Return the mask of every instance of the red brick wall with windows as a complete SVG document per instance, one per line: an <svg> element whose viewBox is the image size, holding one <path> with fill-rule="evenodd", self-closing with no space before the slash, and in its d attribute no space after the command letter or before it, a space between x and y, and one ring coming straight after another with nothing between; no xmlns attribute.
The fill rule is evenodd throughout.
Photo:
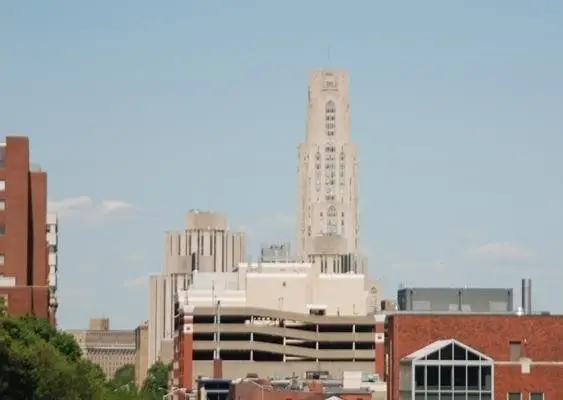
<svg viewBox="0 0 563 400"><path fill-rule="evenodd" d="M34 314L38 317L56 321L49 313L48 266L48 251L46 239L47 195L47 173L39 171L30 171L30 160L29 141L27 137L6 137L5 146L1 148L0 167L0 179L1 183L0 198L1 205L0 210L0 273L5 277L14 277L16 283L16 287L0 287L0 295L7 296L8 312L17 315Z"/></svg>
<svg viewBox="0 0 563 400"><path fill-rule="evenodd" d="M388 317L388 348L390 364L388 386L388 400L399 399L399 363L401 359L413 352L437 340L444 339L455 339L497 361L510 361L510 342L520 342L522 355L536 362L558 362L562 364L546 366L532 364L530 374L522 374L520 365L500 365L495 363L494 383L495 398L502 399L506 398L508 392L520 392L526 400L531 392L543 392L546 399L563 399L563 316L517 315L481 315L469 314L435 315L395 314Z"/></svg>

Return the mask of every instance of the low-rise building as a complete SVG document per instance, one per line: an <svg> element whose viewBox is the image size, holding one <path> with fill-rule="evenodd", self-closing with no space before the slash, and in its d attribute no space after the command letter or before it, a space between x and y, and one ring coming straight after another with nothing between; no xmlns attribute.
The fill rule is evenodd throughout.
<svg viewBox="0 0 563 400"><path fill-rule="evenodd" d="M80 347L85 358L100 366L103 371L108 378L112 378L117 370L122 367L129 364L135 364L136 351L135 330L110 330L110 320L103 318L101 319L91 319L89 329L85 330L69 330L68 333L72 334Z"/></svg>
<svg viewBox="0 0 563 400"><path fill-rule="evenodd" d="M525 314L521 312L511 314L473 313L397 313L388 316L386 352L389 360L387 380L389 400L422 399L488 399L528 400L563 399L563 316Z"/></svg>
<svg viewBox="0 0 563 400"><path fill-rule="evenodd" d="M378 304L378 284L361 274L349 273L343 274L321 273L320 265L305 263L265 263L249 264L243 263L232 273L215 274L195 272L192 287L177 294L174 353L175 386L193 389L195 376L212 376L212 359L223 359L223 376L232 379L254 372L269 376L287 376L294 372L301 374L319 368L328 370L333 376L341 376L346 370L384 373L384 315L372 313L373 304Z"/></svg>

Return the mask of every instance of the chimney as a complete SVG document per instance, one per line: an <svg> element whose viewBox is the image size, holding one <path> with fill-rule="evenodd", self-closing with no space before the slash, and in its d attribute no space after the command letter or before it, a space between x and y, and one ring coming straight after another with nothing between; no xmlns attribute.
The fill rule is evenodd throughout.
<svg viewBox="0 0 563 400"><path fill-rule="evenodd" d="M531 279L522 279L521 292L521 304L524 314L528 315L532 315L532 283Z"/></svg>

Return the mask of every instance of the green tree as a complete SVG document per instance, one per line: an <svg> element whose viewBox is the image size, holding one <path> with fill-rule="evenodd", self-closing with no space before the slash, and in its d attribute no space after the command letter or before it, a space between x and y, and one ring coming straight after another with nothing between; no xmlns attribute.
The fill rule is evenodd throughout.
<svg viewBox="0 0 563 400"><path fill-rule="evenodd" d="M30 317L20 318L5 316L0 316L0 400L79 400L83 399L94 400L105 400L105 378L100 369L80 357L80 350L72 337L57 331L46 322Z"/></svg>
<svg viewBox="0 0 563 400"><path fill-rule="evenodd" d="M42 339L51 344L64 356L71 362L76 362L81 359L82 355L81 349L71 334L57 330L46 320L28 316L21 318L21 319L26 326Z"/></svg>
<svg viewBox="0 0 563 400"><path fill-rule="evenodd" d="M157 399L160 395L160 398L167 393L170 374L172 370L172 364L165 364L159 361L150 367L147 373L147 376L143 384L142 393L146 395L156 396Z"/></svg>
<svg viewBox="0 0 563 400"><path fill-rule="evenodd" d="M108 382L108 387L116 389L122 389L122 388L130 390L135 388L135 368L133 364L128 364L119 368L115 373L113 378Z"/></svg>

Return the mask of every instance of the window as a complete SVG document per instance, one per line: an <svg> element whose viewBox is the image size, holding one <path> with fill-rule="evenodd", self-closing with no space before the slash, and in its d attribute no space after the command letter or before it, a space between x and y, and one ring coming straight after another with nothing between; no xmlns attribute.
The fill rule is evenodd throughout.
<svg viewBox="0 0 563 400"><path fill-rule="evenodd" d="M0 253L0 265L4 265L5 261L5 257L4 253Z"/></svg>
<svg viewBox="0 0 563 400"><path fill-rule="evenodd" d="M0 236L4 236L5 234L6 229L4 224L0 224Z"/></svg>
<svg viewBox="0 0 563 400"><path fill-rule="evenodd" d="M6 184L5 180L0 180L0 191L4 191L5 189Z"/></svg>
<svg viewBox="0 0 563 400"><path fill-rule="evenodd" d="M330 137L333 137L335 133L334 128L335 130L335 126L333 121L335 121L335 103L332 101L330 101L326 103L325 108L325 119L326 123L325 125L326 131L326 135Z"/></svg>
<svg viewBox="0 0 563 400"><path fill-rule="evenodd" d="M424 355L416 356L412 362L410 374L406 375L413 385L414 399L428 399L468 400L492 400L493 362L476 351L454 340L452 340L442 344L437 342L428 346L428 350L424 350ZM434 344L441 344L437 350ZM412 398L409 393L408 399Z"/></svg>
<svg viewBox="0 0 563 400"><path fill-rule="evenodd" d="M337 232L337 212L336 207L332 206L330 206L327 211L328 220L327 223L327 233L332 234L333 234Z"/></svg>
<svg viewBox="0 0 563 400"><path fill-rule="evenodd" d="M522 394L518 392L512 392L507 394L507 400L521 400L522 398Z"/></svg>
<svg viewBox="0 0 563 400"><path fill-rule="evenodd" d="M6 204L5 200L0 200L0 211L4 211L6 206Z"/></svg>
<svg viewBox="0 0 563 400"><path fill-rule="evenodd" d="M519 341L511 341L509 345L509 361L519 361L522 355L521 352L521 342Z"/></svg>
<svg viewBox="0 0 563 400"><path fill-rule="evenodd" d="M530 400L544 400L544 394L541 392L532 392L534 393L530 393Z"/></svg>

